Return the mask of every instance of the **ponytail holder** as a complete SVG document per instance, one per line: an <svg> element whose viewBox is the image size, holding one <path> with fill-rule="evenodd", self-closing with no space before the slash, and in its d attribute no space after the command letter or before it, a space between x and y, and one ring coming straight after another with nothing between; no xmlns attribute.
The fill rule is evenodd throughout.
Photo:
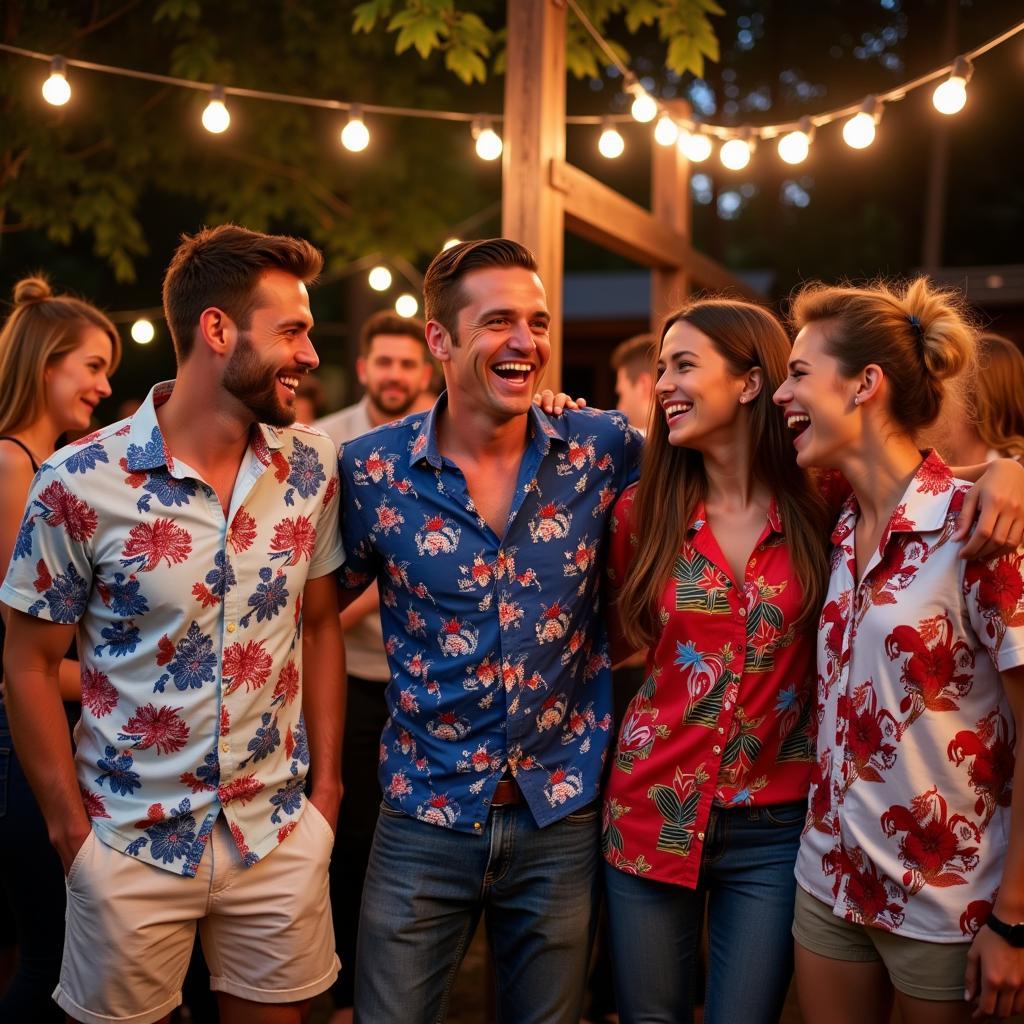
<svg viewBox="0 0 1024 1024"><path fill-rule="evenodd" d="M916 315L910 314L907 318L909 323L915 331L918 343L923 346L925 336L924 329L919 319Z"/></svg>

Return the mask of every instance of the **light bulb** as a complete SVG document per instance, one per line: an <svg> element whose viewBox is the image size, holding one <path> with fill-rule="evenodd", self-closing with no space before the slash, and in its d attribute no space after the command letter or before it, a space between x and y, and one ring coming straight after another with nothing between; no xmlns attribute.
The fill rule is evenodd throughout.
<svg viewBox="0 0 1024 1024"><path fill-rule="evenodd" d="M153 323L149 320L144 318L140 318L133 323L130 330L132 339L138 344L143 345L149 344L155 336L155 329Z"/></svg>
<svg viewBox="0 0 1024 1024"><path fill-rule="evenodd" d="M607 118L602 123L602 131L598 143L598 148L601 155L609 159L615 159L623 154L625 146L623 137Z"/></svg>
<svg viewBox="0 0 1024 1024"><path fill-rule="evenodd" d="M461 243L460 239L453 237L447 239L444 243L442 247L442 251L446 251L451 248Z"/></svg>
<svg viewBox="0 0 1024 1024"><path fill-rule="evenodd" d="M863 149L871 145L874 140L876 132L876 125L881 115L881 105L875 97L868 97L864 102L860 111L844 123L842 131L844 141L853 149Z"/></svg>
<svg viewBox="0 0 1024 1024"><path fill-rule="evenodd" d="M396 299L394 308L397 314L404 318L409 318L414 317L417 313L419 308L417 300L412 294L404 293Z"/></svg>
<svg viewBox="0 0 1024 1024"><path fill-rule="evenodd" d="M66 68L64 59L58 55L51 60L51 74L42 85L42 94L46 102L55 106L62 106L68 102L71 96L71 89L66 77Z"/></svg>
<svg viewBox="0 0 1024 1024"><path fill-rule="evenodd" d="M967 58L961 56L956 58L949 78L937 86L932 95L932 103L938 111L945 115L954 115L964 108L967 99L966 86L973 72L973 66Z"/></svg>
<svg viewBox="0 0 1024 1024"><path fill-rule="evenodd" d="M740 170L748 165L751 155L751 148L749 143L746 139L738 138L732 138L725 142L721 148L719 156L723 165L730 170Z"/></svg>
<svg viewBox="0 0 1024 1024"><path fill-rule="evenodd" d="M684 131L680 136L678 144L687 160L696 163L700 163L708 159L711 154L713 146L710 137L700 132L694 132Z"/></svg>
<svg viewBox="0 0 1024 1024"><path fill-rule="evenodd" d="M501 156L503 149L503 142L501 138L493 129L489 121L483 120L475 132L475 147L477 155L485 161L492 161L497 159Z"/></svg>
<svg viewBox="0 0 1024 1024"><path fill-rule="evenodd" d="M658 113L657 101L638 85L633 91L634 97L631 107L631 116L640 123L647 123L655 119Z"/></svg>
<svg viewBox="0 0 1024 1024"><path fill-rule="evenodd" d="M211 91L211 98L202 115L202 123L205 129L214 134L220 134L227 130L230 124L230 115L225 104L225 94L223 88L216 86Z"/></svg>
<svg viewBox="0 0 1024 1024"><path fill-rule="evenodd" d="M778 142L777 148L780 158L788 164L798 164L803 162L808 155L813 133L813 127L809 118L801 118L798 128L781 136Z"/></svg>
<svg viewBox="0 0 1024 1024"><path fill-rule="evenodd" d="M368 283L373 290L380 292L386 291L392 285L392 275L390 271L386 266L378 265L371 269L368 276Z"/></svg>
<svg viewBox="0 0 1024 1024"><path fill-rule="evenodd" d="M370 140L369 132L363 120L361 108L354 104L350 109L349 118L340 135L342 144L349 152L360 152L366 149Z"/></svg>
<svg viewBox="0 0 1024 1024"><path fill-rule="evenodd" d="M669 115L663 115L657 122L655 126L654 135L655 140L659 145L666 146L670 146L676 143L679 137L679 126Z"/></svg>

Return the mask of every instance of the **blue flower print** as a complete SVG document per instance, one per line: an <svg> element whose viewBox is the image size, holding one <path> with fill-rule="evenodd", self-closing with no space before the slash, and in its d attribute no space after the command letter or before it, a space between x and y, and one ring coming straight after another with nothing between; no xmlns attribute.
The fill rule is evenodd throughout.
<svg viewBox="0 0 1024 1024"><path fill-rule="evenodd" d="M300 808L305 779L293 778L274 794L270 797L269 802L274 809L270 818L272 823L278 825L282 824L282 813L291 816Z"/></svg>
<svg viewBox="0 0 1024 1024"><path fill-rule="evenodd" d="M315 448L304 444L293 436L293 452L289 461L291 469L287 481L304 498L312 497L318 491L320 484L326 481L326 475L322 464L319 459Z"/></svg>
<svg viewBox="0 0 1024 1024"><path fill-rule="evenodd" d="M792 684L785 688L781 689L778 695L774 709L776 714L781 714L798 705L799 701L796 684Z"/></svg>
<svg viewBox="0 0 1024 1024"><path fill-rule="evenodd" d="M125 578L125 574L119 572L114 574L113 582L108 585L110 608L117 614L126 618L130 618L150 611L145 597L140 594L140 583L134 575Z"/></svg>
<svg viewBox="0 0 1024 1024"><path fill-rule="evenodd" d="M307 733L304 718L300 712L299 720L292 733L294 744L290 769L293 775L298 774L298 764L309 765L309 750Z"/></svg>
<svg viewBox="0 0 1024 1024"><path fill-rule="evenodd" d="M33 548L32 534L34 530L35 518L27 511L17 535L12 556L12 561L31 556Z"/></svg>
<svg viewBox="0 0 1024 1024"><path fill-rule="evenodd" d="M237 583L233 569L225 551L221 550L215 554L215 568L208 572L205 578L205 582L214 596L221 598Z"/></svg>
<svg viewBox="0 0 1024 1024"><path fill-rule="evenodd" d="M190 800L184 797L181 803L167 818L144 829L150 840L150 852L153 858L164 863L171 863L187 856L196 838L196 822L190 811Z"/></svg>
<svg viewBox="0 0 1024 1024"><path fill-rule="evenodd" d="M182 868L182 874L188 877L195 877L198 870L199 862L208 842L218 815L214 813L208 815L197 835L187 855L186 860Z"/></svg>
<svg viewBox="0 0 1024 1024"><path fill-rule="evenodd" d="M275 576L270 568L265 567L259 570L260 582L255 593L248 598L248 605L254 610L241 617L240 622L243 627L248 626L251 615L255 612L257 622L272 619L287 602L289 596L286 587L286 578L282 572Z"/></svg>
<svg viewBox="0 0 1024 1024"><path fill-rule="evenodd" d="M185 771L178 779L194 793L214 791L218 789L220 782L219 760L215 750L210 752L205 756L202 764L198 766L195 772Z"/></svg>
<svg viewBox="0 0 1024 1024"><path fill-rule="evenodd" d="M98 463L109 463L108 456L102 445L98 443L93 443L78 450L65 460L64 464L70 473L85 473L95 468Z"/></svg>
<svg viewBox="0 0 1024 1024"><path fill-rule="evenodd" d="M255 736L250 740L247 749L253 753L242 765L246 764L251 760L257 762L271 755L281 743L281 738L276 719L268 711L261 716L261 726L257 728Z"/></svg>
<svg viewBox="0 0 1024 1024"><path fill-rule="evenodd" d="M123 657L134 652L141 639L141 633L131 620L116 622L111 626L103 628L100 633L107 643L98 645L94 648L94 652L97 657L102 656L104 647L108 648L108 653L114 657Z"/></svg>
<svg viewBox="0 0 1024 1024"><path fill-rule="evenodd" d="M127 751L119 753L114 746L108 744L105 748L105 755L96 762L102 772L95 780L101 787L105 781L109 781L111 792L126 796L130 796L141 784L139 773L132 770L134 760L131 753Z"/></svg>
<svg viewBox="0 0 1024 1024"><path fill-rule="evenodd" d="M174 507L187 505L190 498L196 494L196 485L192 480L174 478L165 468L152 471L148 480L143 486L144 489L154 495L161 504L168 507Z"/></svg>
<svg viewBox="0 0 1024 1024"><path fill-rule="evenodd" d="M140 837L130 842L124 851L129 855L137 858L139 854L148 844L149 840L145 837Z"/></svg>
<svg viewBox="0 0 1024 1024"><path fill-rule="evenodd" d="M49 586L42 595L48 607L52 621L59 623L75 623L80 619L85 610L88 594L88 585L70 561L66 573L54 575Z"/></svg>
<svg viewBox="0 0 1024 1024"><path fill-rule="evenodd" d="M144 447L133 443L129 444L126 453L126 460L130 471L135 472L141 469L150 469L163 464L165 460L164 447L162 436L158 427L153 427L150 440Z"/></svg>
<svg viewBox="0 0 1024 1024"><path fill-rule="evenodd" d="M200 629L197 622L193 619L185 637L178 643L175 658L168 667L176 688L183 691L190 688L199 689L204 682L212 682L215 677L216 656L213 651L212 637L204 635Z"/></svg>

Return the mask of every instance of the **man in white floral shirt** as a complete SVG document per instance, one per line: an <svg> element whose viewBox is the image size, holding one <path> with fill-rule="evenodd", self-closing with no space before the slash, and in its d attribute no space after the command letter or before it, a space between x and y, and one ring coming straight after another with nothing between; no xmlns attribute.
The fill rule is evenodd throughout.
<svg viewBox="0 0 1024 1024"><path fill-rule="evenodd" d="M312 321L306 288L322 267L320 254L306 242L226 225L183 239L165 278L164 303L179 363L176 381L157 385L136 414L61 450L44 464L33 486L1 599L13 610L5 649L7 696L16 746L67 874L68 906L64 961L55 999L74 1020L160 1022L177 1006L198 923L223 1022L296 1022L310 998L331 986L337 972L327 890L327 869L340 795L343 655L333 572L344 558L338 531L338 482L333 443L314 429L292 425L298 381L319 363L309 337ZM61 711L56 669L76 627L82 666L83 715L74 755ZM315 783L308 802L302 791L309 768Z"/></svg>

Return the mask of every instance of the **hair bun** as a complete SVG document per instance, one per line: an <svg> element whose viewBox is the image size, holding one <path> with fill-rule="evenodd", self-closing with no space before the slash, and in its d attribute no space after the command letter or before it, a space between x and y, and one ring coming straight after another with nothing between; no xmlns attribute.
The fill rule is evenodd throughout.
<svg viewBox="0 0 1024 1024"><path fill-rule="evenodd" d="M51 297L53 293L47 280L39 275L23 279L15 284L13 296L15 304L20 305L40 302Z"/></svg>

